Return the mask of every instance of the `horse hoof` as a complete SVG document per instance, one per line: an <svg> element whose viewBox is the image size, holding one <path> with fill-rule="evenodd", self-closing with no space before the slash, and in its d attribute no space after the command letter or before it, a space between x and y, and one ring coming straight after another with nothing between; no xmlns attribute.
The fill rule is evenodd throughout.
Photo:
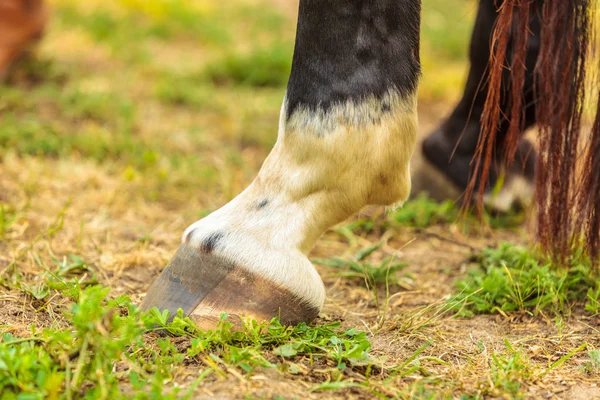
<svg viewBox="0 0 600 400"><path fill-rule="evenodd" d="M426 158L419 154L415 156L411 165L411 179L412 183L411 198L413 199L425 194L433 200L440 202L448 200L456 201L460 201L463 194L459 188L445 175L436 167L429 162Z"/></svg>
<svg viewBox="0 0 600 400"><path fill-rule="evenodd" d="M437 201L449 200L462 202L464 194L469 183L474 154L468 151L454 152L457 144L449 142L441 130L435 130L422 142L420 157L416 157L411 173L413 185L412 197L415 197L424 192ZM528 206L531 202L533 197L534 173L536 158L536 151L527 139L520 139L513 165L494 165L490 173L490 178L483 197L483 203L490 212L505 213ZM502 187L495 187L502 175Z"/></svg>
<svg viewBox="0 0 600 400"><path fill-rule="evenodd" d="M185 316L189 316L202 330L214 329L219 322L222 313L228 313L228 321L238 328L242 326L243 319L248 318L264 321L277 317L283 325L294 325L302 321L309 322L318 316L319 309L307 303L279 284L259 275L240 264L218 255L211 254L186 244L182 244L170 262L151 286L141 306L144 312L156 307L159 311L168 310L172 321L180 308Z"/></svg>

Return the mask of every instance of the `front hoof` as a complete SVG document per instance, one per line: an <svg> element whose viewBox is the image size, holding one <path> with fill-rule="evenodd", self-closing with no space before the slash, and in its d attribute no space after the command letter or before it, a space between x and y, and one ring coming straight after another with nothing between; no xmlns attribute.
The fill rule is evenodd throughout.
<svg viewBox="0 0 600 400"><path fill-rule="evenodd" d="M278 317L281 323L287 325L294 325L300 322L309 322L318 316L319 309L305 301L280 284L263 277L239 264L220 256L182 243L170 262L151 286L141 306L144 312L156 306L160 311L169 310L171 320L177 313L178 309L182 309L184 315L193 319L201 329L215 329L222 313L228 313L230 322L237 326L247 317L263 321Z"/></svg>

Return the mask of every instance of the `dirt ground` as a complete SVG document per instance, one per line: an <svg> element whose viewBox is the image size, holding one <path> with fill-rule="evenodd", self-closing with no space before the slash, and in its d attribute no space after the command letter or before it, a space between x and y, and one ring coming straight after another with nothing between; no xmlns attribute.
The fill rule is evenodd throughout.
<svg viewBox="0 0 600 400"><path fill-rule="evenodd" d="M592 348L600 348L600 321L575 309L564 330L559 332L552 317L521 315L484 315L466 319L444 315L419 328L406 328L407 324L419 325L427 317L418 315L426 307L438 305L455 291L453 283L466 273L472 251L503 241L527 243L527 235L522 231L497 231L465 236L455 224L424 229L403 229L364 235L352 246L333 231L323 236L310 256L321 258L346 255L385 238L388 242L375 257L394 256L410 265L402 288L393 288L384 324L379 328L383 309L376 306L372 292L333 274L325 267L317 267L327 286L327 299L320 321L340 320L345 327L355 327L368 332L378 328L372 335L373 354L385 357L390 364L406 359L428 339L434 344L425 353L446 361L444 366L433 364L427 366L428 373L456 386L443 392L455 397L461 393L477 393L489 373L488 359L478 352L478 343L483 343L487 352L502 351L505 339L518 346L539 366L547 366L584 342ZM178 245L180 234L190 221L182 215L186 205L176 208L136 201L137 193L99 167L83 160L52 160L22 159L10 156L0 165L2 201L12 204L31 202L25 216L11 232L18 239L5 241L0 261L4 266L18 257L22 274L40 272L34 255L49 252L56 254L80 254L100 272L100 283L112 288L114 294L125 293L139 301ZM326 394L307 392L308 382L319 379L319 369L308 368L302 380L275 373L253 376L251 380L233 377L226 380L206 381L198 391L198 398L229 398L251 393L260 398L282 395L286 398L362 398L366 394L347 391ZM589 377L577 368L585 361L582 354L538 381L527 383L526 398L600 399L598 377ZM34 301L23 292L0 290L0 322L15 335L28 335L31 323L40 328L56 323L61 317L52 312L54 299L50 297L42 303ZM64 227L50 238L46 237L30 248L30 244L50 225L67 203ZM192 366L178 374L177 383L184 385L193 381L195 370ZM27 185L36 185L36 197L27 199ZM146 232L151 233L151 240L140 241ZM407 385L423 376L407 377Z"/></svg>
<svg viewBox="0 0 600 400"><path fill-rule="evenodd" d="M260 115L254 119L236 106L223 115L164 104L147 96L144 71L140 77L122 84L144 108L136 116L137 136L154 139L167 150L200 158L220 172L207 180L194 166L181 170L151 168L146 172L129 167L126 153L100 162L76 151L64 156L25 154L4 147L0 164L0 202L13 211L14 219L0 241L0 272L15 261L19 273L31 282L55 258L77 253L98 272L99 282L111 288L111 295L128 294L138 303L177 247L184 229L208 211L222 205L251 181L270 147L259 143L264 139L262 126L276 125L277 109L270 101L282 92L265 93L265 106L251 106L248 112ZM402 273L402 286L394 286L388 297L381 293L378 298L363 286L333 273L330 268L317 266L327 288L327 302L318 322L341 321L343 326L367 331L375 354L390 365L403 362L428 340L432 344L423 352L422 370L402 379L409 397L419 398L423 393L409 391L420 381L441 398L509 397L504 390L493 390L491 356L506 351L505 340L520 349L535 368L544 369L585 342L590 350L600 348L600 319L575 308L566 319L565 327L558 327L554 316L521 313L486 315L460 319L448 312L430 319L431 313L456 291L455 284L470 269L470 256L475 250L507 241L526 244L531 240L526 229L483 230L466 234L455 223L424 228L391 228L384 231L378 223L373 232L359 234L353 244L332 229L324 235L311 254L311 258L345 257L369 245L382 241L386 244L371 257L375 261L391 256L409 265ZM309 392L312 383L321 382L328 366L306 364L298 376L266 370L249 378L233 374L226 378L209 377L195 392L195 398L370 398L365 392L351 389L328 392ZM77 77L87 68L98 74L95 79L82 79L76 83L96 90L121 84L115 69L126 62L109 55L106 47L100 46L81 55L89 41L62 28L52 28L41 52L68 65L75 65ZM546 375L525 380L520 392L524 398L569 399L600 399L600 378L580 371L586 356L581 352ZM0 330L19 336L31 333L31 324L41 328L62 323L63 317L57 310L61 299L51 295L39 302L23 291L0 288ZM423 99L420 105L421 136L433 128L450 109L451 101ZM210 135L219 128L212 128L199 145L186 132L194 122L204 127L224 126L222 136ZM194 381L199 366L189 365L179 369L172 384L185 387ZM227 105L237 100L244 106L254 93L245 88L221 95ZM246 118L261 130L249 143L239 133L238 122ZM35 100L35 113L40 115L57 113L53 101ZM88 122L76 118L63 122L71 129L87 129ZM0 110L26 114L12 103L0 101ZM291 20L294 12L287 2L276 0ZM188 41L179 50L162 48L160 43L150 44L164 51L188 52ZM370 209L369 214L382 211Z"/></svg>

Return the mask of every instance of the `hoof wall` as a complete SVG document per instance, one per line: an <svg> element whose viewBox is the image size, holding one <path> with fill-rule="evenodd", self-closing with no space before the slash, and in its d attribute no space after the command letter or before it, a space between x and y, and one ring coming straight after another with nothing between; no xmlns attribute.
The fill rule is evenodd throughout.
<svg viewBox="0 0 600 400"><path fill-rule="evenodd" d="M196 322L201 329L215 329L222 313L229 313L228 320L236 326L241 325L242 320L249 317L261 321L269 320L278 316L281 323L287 325L310 321L317 317L319 310L284 287L224 257L205 252L182 243L170 262L151 286L141 306L144 312L156 306L160 311L169 310L171 319L177 314L178 309L182 309L184 316L188 316Z"/></svg>

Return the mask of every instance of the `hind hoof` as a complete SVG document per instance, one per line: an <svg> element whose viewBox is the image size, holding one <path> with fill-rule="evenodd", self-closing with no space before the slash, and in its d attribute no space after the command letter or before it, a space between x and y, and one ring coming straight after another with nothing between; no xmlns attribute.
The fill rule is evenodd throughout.
<svg viewBox="0 0 600 400"><path fill-rule="evenodd" d="M456 201L463 201L463 196L470 181L471 169L475 149L469 150L455 151L456 144L449 141L442 131L438 129L430 134L422 143L421 153L413 165L412 174L413 188L412 195L416 197L419 193L426 192L433 199L437 201L451 200ZM528 206L531 202L533 197L534 173L536 158L536 151L527 139L521 139L512 165L493 165L483 199L484 204L488 210L494 212L505 213Z"/></svg>

